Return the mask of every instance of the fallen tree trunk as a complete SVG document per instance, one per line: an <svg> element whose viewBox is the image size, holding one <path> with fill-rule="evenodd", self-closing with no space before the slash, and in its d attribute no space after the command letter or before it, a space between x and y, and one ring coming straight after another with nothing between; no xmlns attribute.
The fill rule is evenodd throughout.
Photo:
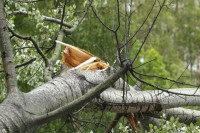
<svg viewBox="0 0 200 133"><path fill-rule="evenodd" d="M28 93L21 93L16 96L9 96L0 106L0 127L1 131L12 132L32 132L42 125L46 123L51 120L58 118L79 108L85 104L85 102L69 110L63 110L64 113L60 113L56 115L50 119L47 118L51 116L51 112L63 106L66 106L74 100L88 93L93 88L100 83L110 76L109 69L105 71L98 71L94 72L90 71L83 71L75 70L71 71L52 80L40 86ZM100 97L91 102L91 100L86 102L90 102L90 107L98 107L102 109L102 105L107 111L118 112L118 113L143 112L148 112L161 111L164 109L189 105L190 106L195 105L195 106L200 104L200 100L199 97L191 96L178 96L174 94L169 94L164 92L160 93L160 91L128 91L123 100L123 88L119 89L122 87L121 79L116 82L114 86L119 90L112 88L105 90L100 96L96 94L96 97ZM200 92L195 89L174 89L173 92L178 92L183 93L192 94L196 91L196 93L194 94L199 96ZM182 109L177 108L175 112L179 112L179 117ZM195 111L195 116L199 114L199 111ZM46 117L46 119L40 119L41 116L43 116L42 118ZM133 88L128 85L129 89ZM167 111L170 113L170 110Z"/></svg>

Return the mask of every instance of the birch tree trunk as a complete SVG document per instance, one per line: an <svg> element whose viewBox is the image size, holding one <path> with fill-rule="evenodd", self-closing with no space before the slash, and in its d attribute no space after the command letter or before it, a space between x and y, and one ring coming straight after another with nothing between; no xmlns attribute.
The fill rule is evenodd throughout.
<svg viewBox="0 0 200 133"><path fill-rule="evenodd" d="M159 94L159 91L131 91L135 88L129 86L129 91L127 92L127 96L123 100L123 93L122 88L119 90L122 84L122 80L118 80L112 88L108 89L101 93L100 97L93 100L89 99L85 102L79 104L79 105L72 108L65 108L60 112L59 108L68 105L73 101L78 98L88 93L97 85L106 79L107 79L110 74L109 70L103 71L91 72L93 71L83 71L73 70L63 75L59 76L52 80L36 88L28 93L21 93L19 97L8 97L0 106L0 130L3 132L32 132L38 128L42 125L50 121L58 118L72 112L77 109L89 102L91 107L100 107L104 106L107 111L122 113L135 112L146 112L152 113L156 111L163 111L168 112L164 109L189 105L190 106L195 105L199 105L200 101L199 97L191 96L182 96L170 95L167 93L163 93ZM183 93L192 94L196 91L195 95L200 95L200 92L195 89L175 89L172 91ZM195 113L190 112L190 117L193 118L198 115L199 115L199 111L195 111ZM176 108L175 112L179 112L181 117L181 111L185 110L181 108ZM168 110L169 113L173 111ZM187 113L183 113L184 116ZM195 121L199 118L197 117Z"/></svg>

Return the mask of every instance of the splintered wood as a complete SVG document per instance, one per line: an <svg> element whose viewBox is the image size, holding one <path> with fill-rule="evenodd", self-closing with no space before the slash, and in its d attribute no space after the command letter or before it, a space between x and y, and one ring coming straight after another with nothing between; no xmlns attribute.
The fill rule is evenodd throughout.
<svg viewBox="0 0 200 133"><path fill-rule="evenodd" d="M68 67L73 69L86 70L90 70L95 71L104 69L110 66L108 65L110 64L106 63L99 58L95 56L87 51L84 50L68 44L58 41L55 42L58 44L65 45L66 47L64 51L62 53L62 61L63 65L67 66Z"/></svg>

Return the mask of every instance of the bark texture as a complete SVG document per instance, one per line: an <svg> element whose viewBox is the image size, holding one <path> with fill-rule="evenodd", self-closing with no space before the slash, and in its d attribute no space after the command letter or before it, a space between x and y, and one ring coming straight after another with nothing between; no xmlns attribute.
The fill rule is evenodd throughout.
<svg viewBox="0 0 200 133"><path fill-rule="evenodd" d="M9 93L16 91L17 91L17 81L16 77L15 68L13 60L13 54L8 31L6 19L5 17L4 4L3 0L1 0L0 3L0 48L2 61L5 75L6 79L6 86Z"/></svg>
<svg viewBox="0 0 200 133"><path fill-rule="evenodd" d="M13 133L22 132L33 132L42 125L52 120L67 114L79 108L86 103L82 103L70 109L53 116L49 120L48 118L50 114L57 109L64 106L69 105L75 100L92 91L90 90L109 77L111 73L109 69L105 71L82 71L76 70L70 71L61 75L50 81L40 86L28 93L20 93L15 97L8 97L0 106L0 131L13 132ZM188 121L194 119L196 116L195 121L199 119L199 111L194 111L184 110L181 108L177 108L173 110L167 109L170 108L188 105L199 105L200 100L198 97L186 96L182 97L174 95L170 95L166 93L161 93L158 91L132 91L135 89L127 84L126 85L130 88L123 100L123 87L121 78L112 86L118 88L109 88L99 95L96 95L97 98L94 100L88 99L89 104L90 102L90 107L98 107L102 109L102 107L108 111L119 112L117 113L139 112L147 112L154 116L154 111L159 111L158 115L157 116L164 112L167 114L172 115L178 113L178 117L183 117L187 114L191 114L187 116ZM173 92L179 92L183 93L192 94L196 91L197 96L200 92L195 89L182 89L182 91L179 89L174 89ZM42 118L46 118L48 119L39 119L43 116ZM160 112L162 110L164 111Z"/></svg>

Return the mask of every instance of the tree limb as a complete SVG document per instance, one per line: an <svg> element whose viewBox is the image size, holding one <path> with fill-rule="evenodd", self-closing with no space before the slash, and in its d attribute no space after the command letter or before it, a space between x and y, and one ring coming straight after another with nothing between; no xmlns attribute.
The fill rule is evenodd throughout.
<svg viewBox="0 0 200 133"><path fill-rule="evenodd" d="M42 15L41 17L43 18L43 21L46 21L58 24L61 24L62 21L56 18L54 18ZM30 15L26 12L22 11L13 11L7 14L10 15L21 15L19 14L24 15ZM73 26L70 24L66 22L63 22L62 25L68 27L68 28L72 28Z"/></svg>
<svg viewBox="0 0 200 133"><path fill-rule="evenodd" d="M6 84L8 92L9 93L13 92L17 92L18 90L17 80L16 75L15 68L13 60L13 54L10 40L7 25L6 25L7 23L5 17L4 6L4 2L1 0L0 3L0 47L1 55L3 66L4 71L6 76Z"/></svg>
<svg viewBox="0 0 200 133"><path fill-rule="evenodd" d="M186 124L195 123L200 120L200 111L198 110L188 109L179 107L177 108L166 109L159 112L153 112L146 114L153 117L160 118L160 116L163 116L163 114L168 118L166 119L170 119L171 116L172 118L172 116L176 118L178 117L179 118L179 122L185 123Z"/></svg>
<svg viewBox="0 0 200 133"><path fill-rule="evenodd" d="M123 98L123 92L118 90L113 89L111 88L101 93L100 98L98 101L99 103L104 105L106 110L121 113L125 112L130 113L144 112L159 111L166 109L183 106L199 106L200 96L199 98L200 92L199 88L198 90L190 88L174 89L170 89L170 91L175 93L177 94L171 94L157 90L147 91L140 91L130 92L128 91L124 99ZM123 101L125 103L122 105ZM189 95L184 95L184 94L188 94Z"/></svg>
<svg viewBox="0 0 200 133"><path fill-rule="evenodd" d="M14 32L14 31L9 28L9 31L16 37L24 40L28 40L31 41L39 55L41 56L45 63L45 66L48 66L49 65L49 61L48 60L42 51L39 47L35 40L30 36L23 36Z"/></svg>
<svg viewBox="0 0 200 133"><path fill-rule="evenodd" d="M60 117L75 109L76 109L81 106L88 102L92 99L99 95L102 92L110 86L118 79L119 79L121 75L125 73L128 69L128 65L130 64L126 64L123 68L118 69L118 71L110 76L110 77L93 88L87 93L71 102L57 109L52 111L47 114L39 116L35 118L35 122L39 122L42 121L46 123L47 122Z"/></svg>
<svg viewBox="0 0 200 133"><path fill-rule="evenodd" d="M23 63L15 66L15 68L19 68L26 65L30 64L36 60L36 58L32 58L34 59L30 59L30 60ZM2 70L0 70L0 73L4 71Z"/></svg>

